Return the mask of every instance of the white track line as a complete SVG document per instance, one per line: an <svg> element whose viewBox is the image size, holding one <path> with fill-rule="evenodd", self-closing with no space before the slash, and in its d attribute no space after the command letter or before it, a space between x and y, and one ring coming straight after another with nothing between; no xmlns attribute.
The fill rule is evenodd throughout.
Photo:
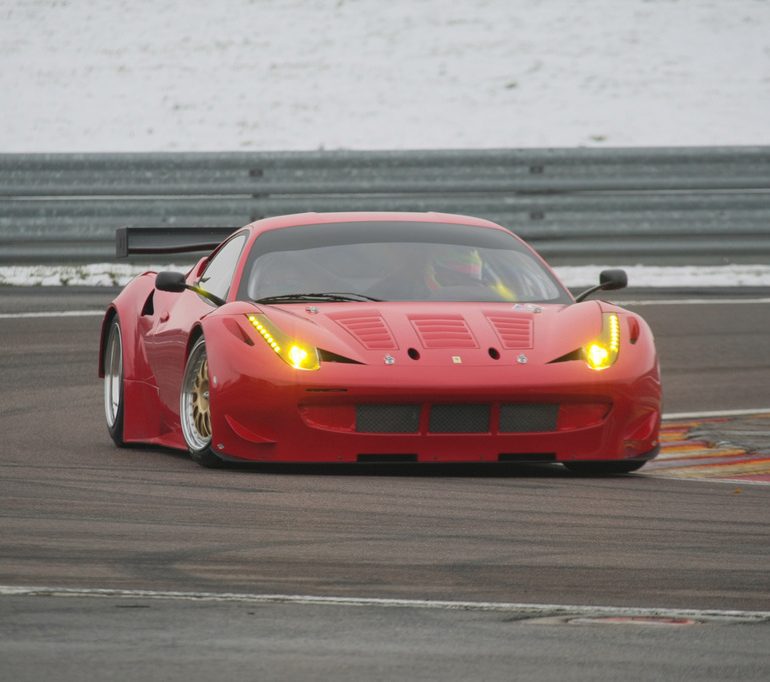
<svg viewBox="0 0 770 682"><path fill-rule="evenodd" d="M102 316L104 311L82 310L80 311L59 311L16 313L0 313L0 319L48 318L59 317L73 317ZM756 409L721 411L675 413L664 414L663 419L667 420L678 419L718 417L727 416L743 416L770 412L770 408ZM634 304L652 304L657 302L650 301L648 302L634 302ZM770 302L770 299L758 299L753 302ZM663 304L670 304L676 302L664 300ZM681 303L689 303L687 300Z"/></svg>
<svg viewBox="0 0 770 682"><path fill-rule="evenodd" d="M720 304L725 305L748 304L765 304L770 303L770 298L727 298L717 299L700 298L696 299L685 299L657 300L653 299L647 300L621 300L616 303L622 307L631 306L679 305L715 305Z"/></svg>
<svg viewBox="0 0 770 682"><path fill-rule="evenodd" d="M99 316L104 316L104 310L76 310L74 311L59 311L37 312L9 313L0 313L0 319L13 319L36 318L74 317Z"/></svg>
<svg viewBox="0 0 770 682"><path fill-rule="evenodd" d="M22 596L100 598L244 603L325 605L331 606L386 607L470 611L512 612L524 615L541 616L583 616L688 618L702 620L770 621L770 611L716 610L626 607L551 604L398 599L383 598L333 597L302 595L190 592L143 590L6 586L0 586L0 596Z"/></svg>
<svg viewBox="0 0 770 682"><path fill-rule="evenodd" d="M663 414L663 420L694 419L716 417L747 416L770 413L770 407L765 408L755 409L725 410L694 412L672 413Z"/></svg>
<svg viewBox="0 0 770 682"><path fill-rule="evenodd" d="M662 300L636 300L618 301L617 305L624 306L686 305L717 305L722 304L726 305L745 304L765 304L770 303L770 298L754 298L750 299L740 298L732 298L728 299L684 299ZM103 315L105 311L97 310L76 310L74 311L54 311L10 313L0 313L0 319L46 318L65 317L82 317Z"/></svg>
<svg viewBox="0 0 770 682"><path fill-rule="evenodd" d="M0 313L0 319L48 318L61 317L73 317L102 316L105 311L97 310L59 311L14 313ZM680 419L737 416L745 416L770 412L770 407L762 409L756 409L676 413L663 414L664 420ZM742 301L741 299L716 301L709 301L718 303L749 302L770 302L770 298L766 299L756 299L752 301ZM632 304L641 305L662 303L663 304L674 304L678 301L666 301L660 302L648 301L624 303L628 305ZM700 301L679 301L683 304L687 304Z"/></svg>

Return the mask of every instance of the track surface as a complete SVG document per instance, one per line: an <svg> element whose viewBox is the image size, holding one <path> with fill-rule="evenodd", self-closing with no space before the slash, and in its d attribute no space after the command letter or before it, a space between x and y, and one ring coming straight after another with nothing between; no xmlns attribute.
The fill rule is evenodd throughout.
<svg viewBox="0 0 770 682"><path fill-rule="evenodd" d="M96 362L99 317L0 318L0 429L3 454L0 463L0 584L341 596L770 611L770 488L660 479L642 474L603 479L576 478L556 467L510 469L499 474L480 469L252 469L210 471L199 468L182 454L143 448L116 450L105 432ZM642 671L670 677L688 670L701 679L762 679L770 675L770 625L704 625L677 629L675 635L632 627L506 624L501 616L308 606L156 606L134 599L122 604L50 597L0 597L0 660L7 660L17 679L38 679L62 659L56 655L28 657L45 638L40 624L49 624L56 646L72 651L82 665L109 664L116 677L130 679L129 655L113 655L116 641L162 660L153 631L179 625L179 648L156 673L170 677L183 668L204 679L211 668L194 666L196 643L215 647L209 659L235 674L250 663L260 679L397 679L406 665L416 679L468 679L471 664L486 679L506 679L517 669L526 676L595 679ZM639 309L653 326L661 355L668 412L770 407L770 304L747 304L649 305ZM2 290L0 312L100 309L110 297L109 291ZM646 668L645 656L629 649L656 646L656 663ZM734 646L730 656L716 644ZM365 657L346 667L350 656Z"/></svg>

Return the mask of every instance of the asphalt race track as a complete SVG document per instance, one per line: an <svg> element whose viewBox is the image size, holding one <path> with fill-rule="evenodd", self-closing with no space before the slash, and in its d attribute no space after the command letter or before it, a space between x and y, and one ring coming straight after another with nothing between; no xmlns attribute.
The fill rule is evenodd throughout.
<svg viewBox="0 0 770 682"><path fill-rule="evenodd" d="M576 477L557 467L481 468L240 468L215 471L201 469L181 453L151 448L115 449L106 432L97 368L98 314L63 316L58 313L101 310L114 292L100 289L0 289L0 472L0 678L12 680L81 680L85 670L96 679L424 679L757 679L770 679L770 486L665 479L652 472L605 478ZM615 299L634 301L653 328L661 355L667 413L770 408L770 292L738 289L697 293L628 291ZM305 599L278 599L274 595L305 595ZM56 316L20 316L53 311Z"/></svg>

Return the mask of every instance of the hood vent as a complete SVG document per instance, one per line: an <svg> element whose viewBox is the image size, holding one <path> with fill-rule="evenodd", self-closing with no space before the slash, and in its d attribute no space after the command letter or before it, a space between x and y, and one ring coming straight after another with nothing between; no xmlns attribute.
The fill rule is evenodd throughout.
<svg viewBox="0 0 770 682"><path fill-rule="evenodd" d="M398 347L387 325L379 313L365 311L348 314L344 313L328 316L354 337L366 350L396 350Z"/></svg>
<svg viewBox="0 0 770 682"><path fill-rule="evenodd" d="M503 347L510 350L529 349L533 348L533 320L531 316L513 314L487 313L485 315L497 334Z"/></svg>
<svg viewBox="0 0 770 682"><path fill-rule="evenodd" d="M459 315L410 315L409 320L417 333L424 348L429 349L462 348L477 348L478 346L464 318Z"/></svg>

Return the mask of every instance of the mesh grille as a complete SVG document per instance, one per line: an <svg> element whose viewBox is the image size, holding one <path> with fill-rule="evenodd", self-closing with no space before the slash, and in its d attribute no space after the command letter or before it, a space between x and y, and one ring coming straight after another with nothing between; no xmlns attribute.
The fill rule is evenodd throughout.
<svg viewBox="0 0 770 682"><path fill-rule="evenodd" d="M484 433L489 431L489 406L484 404L454 404L450 405L434 405L431 410L429 428L430 432L437 433Z"/></svg>
<svg viewBox="0 0 770 682"><path fill-rule="evenodd" d="M531 404L515 403L513 404L502 404L500 408L500 417L499 432L504 433L535 432L551 432L557 429L557 419L559 408L559 404Z"/></svg>
<svg viewBox="0 0 770 682"><path fill-rule="evenodd" d="M418 433L420 414L420 406L411 404L403 405L390 404L380 405L369 404L356 406L356 431L362 433Z"/></svg>

